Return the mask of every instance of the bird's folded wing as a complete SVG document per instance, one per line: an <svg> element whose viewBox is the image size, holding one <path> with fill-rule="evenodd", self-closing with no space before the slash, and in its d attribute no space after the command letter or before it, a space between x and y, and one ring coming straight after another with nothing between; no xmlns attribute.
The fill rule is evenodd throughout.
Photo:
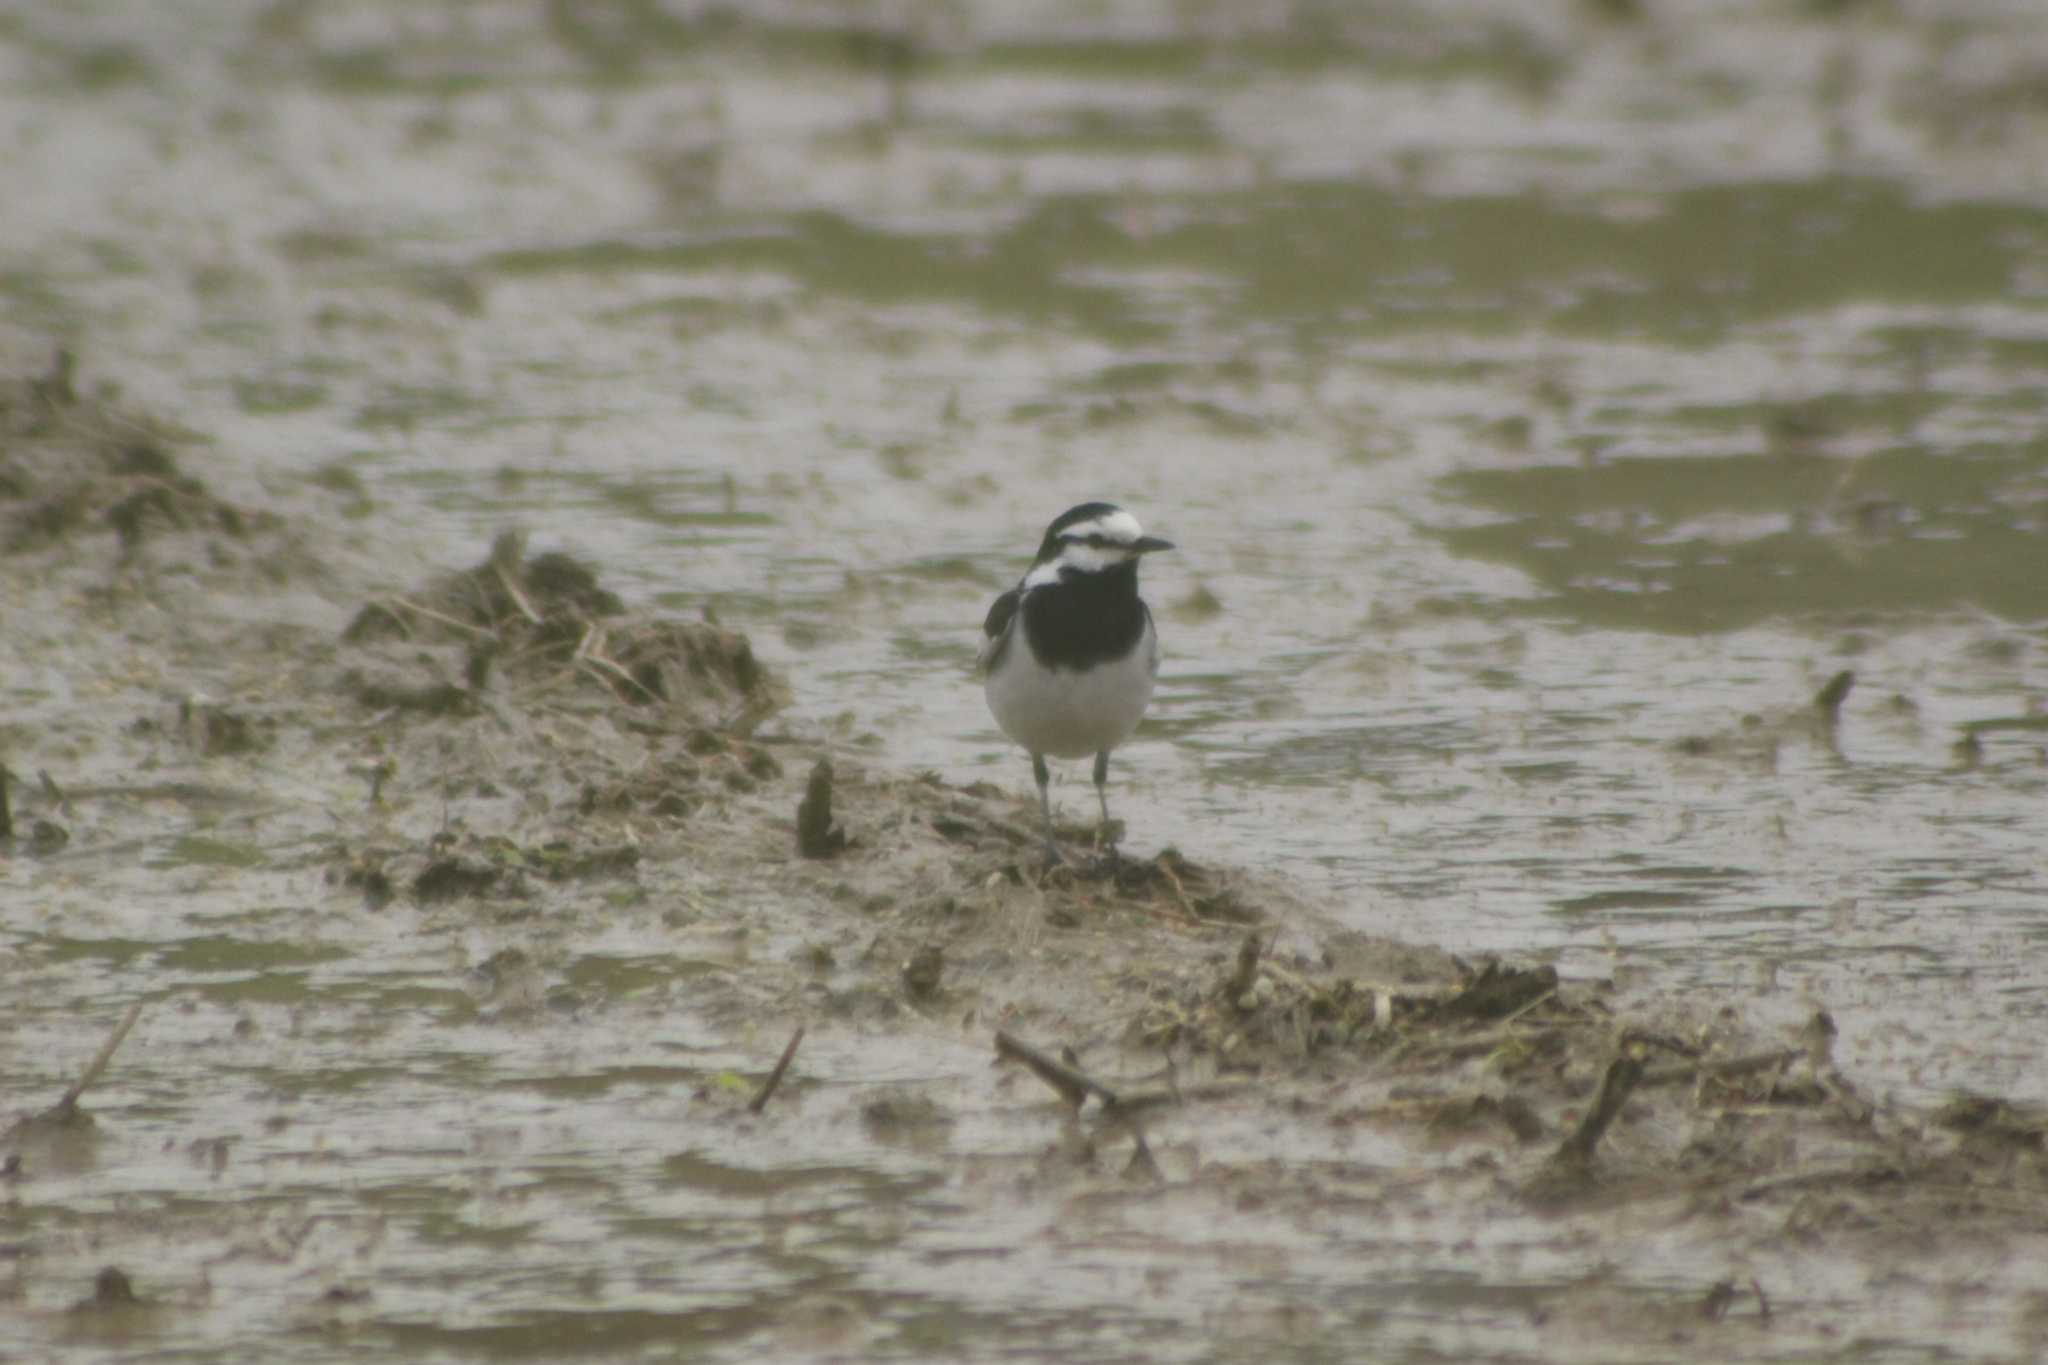
<svg viewBox="0 0 2048 1365"><path fill-rule="evenodd" d="M1014 588L999 596L991 606L984 623L984 640L977 657L977 668L984 672L992 669L1000 657L1008 640L1022 596L1021 589Z"/></svg>

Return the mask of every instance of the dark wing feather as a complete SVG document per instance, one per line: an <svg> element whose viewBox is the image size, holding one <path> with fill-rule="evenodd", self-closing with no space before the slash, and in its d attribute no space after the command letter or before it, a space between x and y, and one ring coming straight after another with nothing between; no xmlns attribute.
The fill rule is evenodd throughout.
<svg viewBox="0 0 2048 1365"><path fill-rule="evenodd" d="M978 666L984 671L993 669L1003 652L1022 597L1022 588L1013 588L1000 595L991 605L984 622L984 640L977 659Z"/></svg>

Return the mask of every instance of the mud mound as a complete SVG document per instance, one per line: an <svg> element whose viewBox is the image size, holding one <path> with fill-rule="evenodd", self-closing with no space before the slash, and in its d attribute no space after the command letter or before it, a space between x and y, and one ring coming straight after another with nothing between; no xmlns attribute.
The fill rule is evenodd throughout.
<svg viewBox="0 0 2048 1365"><path fill-rule="evenodd" d="M600 587L594 571L570 555L554 552L525 556L523 535L517 531L501 534L482 564L442 576L410 596L382 598L367 604L347 628L344 639L358 644L384 640L452 641L468 644L489 640L509 659L563 657L598 621L624 614L624 604L616 595Z"/></svg>
<svg viewBox="0 0 2048 1365"><path fill-rule="evenodd" d="M521 533L501 534L482 564L438 578L414 593L379 597L364 605L343 633L344 642L396 666L379 671L351 670L344 682L364 705L443 715L471 712L494 676L516 691L524 704L544 703L548 693L566 683L649 713L637 722L648 729L703 729L746 734L781 705L787 689L756 660L746 636L708 622L631 618L619 596L604 588L591 568L567 553L526 554ZM456 652L429 676L420 677L421 651L392 651L393 645L434 645Z"/></svg>

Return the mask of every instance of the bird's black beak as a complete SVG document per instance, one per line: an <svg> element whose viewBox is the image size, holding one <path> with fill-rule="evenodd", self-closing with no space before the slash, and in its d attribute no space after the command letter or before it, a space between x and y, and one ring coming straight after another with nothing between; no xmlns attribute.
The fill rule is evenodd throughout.
<svg viewBox="0 0 2048 1365"><path fill-rule="evenodd" d="M1167 550L1176 548L1172 542L1161 538L1147 535L1141 537L1131 545L1132 551L1137 554L1143 554Z"/></svg>

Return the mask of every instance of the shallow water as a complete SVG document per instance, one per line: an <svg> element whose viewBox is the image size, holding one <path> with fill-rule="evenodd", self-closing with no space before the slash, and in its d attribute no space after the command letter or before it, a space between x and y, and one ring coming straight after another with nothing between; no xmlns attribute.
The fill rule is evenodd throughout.
<svg viewBox="0 0 2048 1365"><path fill-rule="evenodd" d="M1704 986L1789 1024L1826 1005L1848 1069L1875 1091L1921 1102L1960 1087L2046 1099L2048 756L2040 729L1986 729L1975 762L1954 751L1963 724L2041 716L2048 547L2048 167L2040 159L2048 36L2023 5L1612 5L893 7L363 4L52 5L0 21L0 133L19 193L0 201L0 300L16 330L63 339L136 402L218 438L217 459L246 483L285 490L345 469L419 563L467 563L508 522L593 557L622 592L741 627L797 687L787 727L838 732L889 766L1029 786L968 676L981 615L1064 505L1106 495L1182 547L1146 569L1168 656L1152 720L1117 761L1113 802L1134 843L1285 872L1328 892L1356 925L1473 952L1517 951L1648 991ZM461 1000L385 964L377 925L328 923L298 957L236 958L280 925L146 925L119 904L61 934L7 925L43 1001L10 1020L25 1057L81 1002L122 1000L137 969L200 1000L183 1043L198 1050L251 1001L371 1031L374 1064L320 1034L237 1075L252 1096L358 1095L320 1142L238 1147L234 1170L275 1160L277 1219L309 1220L333 1261L376 1258L381 1321L442 1321L402 1340L419 1353L758 1349L947 1356L1029 1327L1048 1354L1143 1341L1162 1329L1135 1306L1143 1257L1048 1258L1006 1292L902 1228L951 1197L923 1155L840 1150L828 1123L765 1184L739 1130L689 1157L605 1175L599 1150L658 1148L664 1092L755 1056L724 1038L608 1075L606 1034L576 1056L547 1037L448 1025ZM1475 1289L1432 1244L1409 1283L1345 1297L1276 1271L1272 1301L1317 1303L1305 1335L1459 1304L1444 1350L1513 1355L1517 1283L1574 1274L1572 1257L1503 1257ZM80 1203L156 1198L194 1173L183 1153L80 1178ZM548 1130L570 1077L613 1098L602 1144ZM320 1218L335 1160L408 1232ZM451 1186L442 1145L384 1146L380 1128L404 1111L445 1115L465 1173ZM679 972L670 944L586 944L590 971ZM1831 736L1794 714L1840 668L1859 680ZM250 844L173 842L148 855L191 879ZM1182 1314L1219 1265L1194 1252L1160 1312ZM230 1273L216 1273L209 1322L234 1324ZM1093 804L1078 763L1059 774L1063 807ZM507 1314L556 1302L563 1338ZM627 1293L648 1244L676 1255ZM506 1108L466 1126L479 1084ZM680 1297L704 1335L673 1336ZM1017 1151L1014 1131L957 1137ZM968 1049L930 1074L978 1069Z"/></svg>

